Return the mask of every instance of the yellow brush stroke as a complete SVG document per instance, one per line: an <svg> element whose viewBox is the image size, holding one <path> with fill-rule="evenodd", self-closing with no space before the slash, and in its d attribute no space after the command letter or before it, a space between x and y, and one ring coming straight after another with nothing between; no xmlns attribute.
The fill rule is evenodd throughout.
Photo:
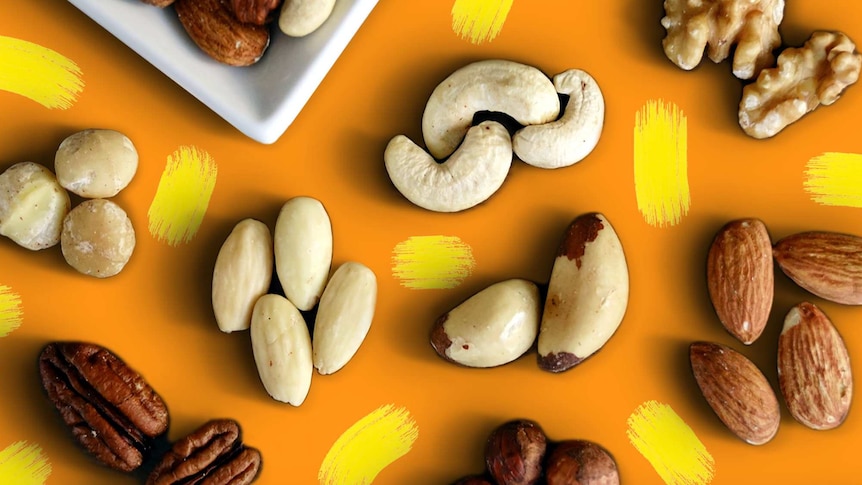
<svg viewBox="0 0 862 485"><path fill-rule="evenodd" d="M452 28L457 35L475 44L493 40L501 31L512 5L513 0L455 0L452 10Z"/></svg>
<svg viewBox="0 0 862 485"><path fill-rule="evenodd" d="M692 430L676 413L670 406L656 401L648 401L637 408L627 420L627 436L632 444L650 463L667 485L707 485L713 480L715 473L715 463L713 458Z"/></svg>
<svg viewBox="0 0 862 485"><path fill-rule="evenodd" d="M804 190L810 194L812 200L823 205L862 208L862 154L828 152L809 160L806 169L806 179L804 183Z"/></svg>
<svg viewBox="0 0 862 485"><path fill-rule="evenodd" d="M24 441L18 441L0 452L0 483L4 484L25 485L43 485L51 473L52 469L47 457L39 446L35 444L28 444Z"/></svg>
<svg viewBox="0 0 862 485"><path fill-rule="evenodd" d="M73 61L50 49L34 43L10 37L0 36L0 90L11 92L28 98L50 109L67 109L76 101L84 86L81 70Z"/></svg>
<svg viewBox="0 0 862 485"><path fill-rule="evenodd" d="M418 437L419 430L407 409L389 405L382 406L357 422L340 436L325 457L318 473L319 483L323 485L366 485L372 483L375 478L384 468L409 452Z"/></svg>
<svg viewBox="0 0 862 485"><path fill-rule="evenodd" d="M435 236L414 236L397 244L393 250L392 263L393 276L401 281L401 285L413 289L447 289L456 287L471 273L475 265L471 247L459 238L454 236L433 235Z"/></svg>
<svg viewBox="0 0 862 485"><path fill-rule="evenodd" d="M148 211L149 231L157 240L165 241L172 246L190 241L196 233L202 222L215 186L217 177L217 167L215 162L207 152L191 146L182 146L168 157L167 165L162 175L153 201Z"/></svg>
<svg viewBox="0 0 862 485"><path fill-rule="evenodd" d="M12 289L4 285L0 285L0 337L4 337L19 327L23 320L23 310L20 298Z"/></svg>
<svg viewBox="0 0 862 485"><path fill-rule="evenodd" d="M665 104L662 100L651 100L637 113L634 131L634 163L635 187L638 208L648 224L653 226L676 225L688 212L691 204L687 172L687 125L685 116L674 103Z"/></svg>

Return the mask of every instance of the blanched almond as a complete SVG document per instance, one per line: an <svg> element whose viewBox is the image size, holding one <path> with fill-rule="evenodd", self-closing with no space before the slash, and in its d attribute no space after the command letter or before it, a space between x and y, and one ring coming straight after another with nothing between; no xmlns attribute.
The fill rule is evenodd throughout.
<svg viewBox="0 0 862 485"><path fill-rule="evenodd" d="M286 202L281 209L275 226L274 237L275 260L277 276L286 296L299 310L308 311L317 304L325 287L330 270L333 252L333 236L330 218L321 202L309 197L294 197Z"/></svg>
<svg viewBox="0 0 862 485"><path fill-rule="evenodd" d="M372 270L358 262L348 262L341 265L329 279L320 301L314 327L312 346L314 367L323 375L331 374L341 369L355 355L368 333L374 316L377 294L377 284L376 277Z"/></svg>
<svg viewBox="0 0 862 485"><path fill-rule="evenodd" d="M224 332L229 332L248 329L251 322L252 311L258 298L267 293L271 282L273 263L273 244L269 228L262 222L252 219L244 219L236 225L223 244L217 257L213 273L212 290L212 301L215 318L220 329Z"/></svg>
<svg viewBox="0 0 862 485"><path fill-rule="evenodd" d="M258 299L254 307L250 333L254 357L260 378L267 392L276 400L298 406L304 402L310 389L313 371L310 333L302 315L290 301L280 295L268 294Z"/></svg>

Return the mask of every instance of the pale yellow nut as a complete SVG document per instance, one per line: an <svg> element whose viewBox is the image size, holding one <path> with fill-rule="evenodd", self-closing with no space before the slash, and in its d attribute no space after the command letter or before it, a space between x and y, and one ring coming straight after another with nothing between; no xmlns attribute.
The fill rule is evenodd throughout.
<svg viewBox="0 0 862 485"><path fill-rule="evenodd" d="M31 250L38 250L51 247L59 243L63 221L71 207L69 195L60 185L52 172L42 165L31 162L22 162L11 166L0 175L0 234L9 238L17 244Z"/></svg>
<svg viewBox="0 0 862 485"><path fill-rule="evenodd" d="M372 270L360 263L348 262L341 265L331 276L320 301L314 327L312 347L314 367L323 375L334 373L344 367L356 353L366 337L371 325L375 310L377 294L377 284L376 277Z"/></svg>
<svg viewBox="0 0 862 485"><path fill-rule="evenodd" d="M335 4L335 0L285 0L281 9L278 22L280 30L285 34L292 37L303 37L317 30L330 16Z"/></svg>
<svg viewBox="0 0 862 485"><path fill-rule="evenodd" d="M313 373L310 333L304 319L298 309L287 299L279 295L268 294L259 298L254 306L250 329L252 348L260 379L267 392L273 399L299 407L305 400L309 392Z"/></svg>
<svg viewBox="0 0 862 485"><path fill-rule="evenodd" d="M333 236L330 218L321 202L311 197L294 197L286 202L281 209L275 225L274 238L275 266L279 281L287 298L300 310L305 311L311 310L318 302L322 294L330 272L333 250Z"/></svg>
<svg viewBox="0 0 862 485"><path fill-rule="evenodd" d="M125 211L114 202L104 199L92 199L83 202L70 211L64 220L61 238L61 250L68 264L81 273L98 278L104 278L116 275L124 268L132 256L136 243L135 232L131 221Z"/></svg>
<svg viewBox="0 0 862 485"><path fill-rule="evenodd" d="M215 319L220 330L227 333L248 329L251 322L252 312L256 301L268 291L271 283L273 267L273 242L269 228L260 221L248 218L237 223L221 247L215 263L212 284L212 302Z"/></svg>
<svg viewBox="0 0 862 485"><path fill-rule="evenodd" d="M130 139L119 131L104 129L88 129L70 135L60 145L55 156L55 168L59 183L68 190L82 197L89 198L106 198L115 196L130 183L136 173L139 158L137 150Z"/></svg>
<svg viewBox="0 0 862 485"><path fill-rule="evenodd" d="M439 355L447 360L464 366L484 368L499 366L513 361L525 354L533 345L537 336L541 309L541 304L538 287L535 283L521 279L512 279L493 284L472 296L439 318L435 324L431 337L431 345Z"/></svg>

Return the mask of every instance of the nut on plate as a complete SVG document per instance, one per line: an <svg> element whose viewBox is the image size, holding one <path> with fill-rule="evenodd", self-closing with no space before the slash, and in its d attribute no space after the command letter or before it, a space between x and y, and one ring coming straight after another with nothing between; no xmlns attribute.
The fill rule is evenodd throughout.
<svg viewBox="0 0 862 485"><path fill-rule="evenodd" d="M619 485L620 481L618 468L614 459L607 450L595 443L585 440L565 440L550 445L550 450L545 460L544 474L546 485Z"/></svg>
<svg viewBox="0 0 862 485"><path fill-rule="evenodd" d="M63 222L70 210L71 204L69 195L58 181L54 173L40 164L32 162L21 162L11 166L0 174L0 235L7 237L20 246L34 251L52 247L60 242Z"/></svg>
<svg viewBox="0 0 862 485"><path fill-rule="evenodd" d="M310 34L322 26L327 19L331 16L336 0L284 0L280 12L278 20L280 30L286 35L293 37L302 37Z"/></svg>
<svg viewBox="0 0 862 485"><path fill-rule="evenodd" d="M532 485L538 483L542 475L542 468L547 448L547 437L539 424L533 421L524 419L519 419L506 422L494 429L489 436L486 443L485 452L486 469L498 485Z"/></svg>
<svg viewBox="0 0 862 485"><path fill-rule="evenodd" d="M702 393L707 402L726 427L742 440L753 445L761 445L771 441L778 431L780 421L780 410L777 398L767 379L755 364L742 354L724 345L711 342L695 342L690 345L690 362L693 374Z"/></svg>
<svg viewBox="0 0 862 485"><path fill-rule="evenodd" d="M262 222L248 217L236 224L221 247L217 256L213 272L211 297L215 319L220 330L227 333L249 329L255 302L268 291L271 283L273 267L273 241L269 228Z"/></svg>
<svg viewBox="0 0 862 485"><path fill-rule="evenodd" d="M773 254L777 264L784 274L801 287L815 295L830 301L847 305L862 305L862 237L846 234L824 231L812 231L793 234L781 239L774 245Z"/></svg>
<svg viewBox="0 0 862 485"><path fill-rule="evenodd" d="M230 6L234 15L240 22L258 25L264 25L275 18L278 8L281 6L282 0L230 0Z"/></svg>
<svg viewBox="0 0 862 485"><path fill-rule="evenodd" d="M710 299L719 319L728 332L746 345L751 344L759 338L767 324L772 305L774 292L774 276L771 240L765 225L761 220L750 218L731 221L721 228L714 238L709 250L707 262L707 283Z"/></svg>
<svg viewBox="0 0 862 485"><path fill-rule="evenodd" d="M242 442L241 429L238 423L231 419L214 419L206 423L185 437L175 442L147 477L146 485L176 485L196 483L219 485L247 485L253 483L260 472L262 461L261 454L257 449L247 446Z"/></svg>
<svg viewBox="0 0 862 485"><path fill-rule="evenodd" d="M739 79L750 79L756 77L760 71L773 63L774 58L772 52L782 43L778 28L784 18L785 0L664 0L665 15L660 22L668 33L662 43L666 56L680 68L690 71L701 62L705 50L712 61L718 63L728 58L734 48L732 73Z"/></svg>
<svg viewBox="0 0 862 485"><path fill-rule="evenodd" d="M553 372L563 372L577 365L603 347L616 331L621 323L627 308L629 293L629 279L627 263L619 237L605 216L598 213L588 213L575 218L568 227L561 243L552 269L538 337L538 362L541 369Z"/></svg>
<svg viewBox="0 0 862 485"><path fill-rule="evenodd" d="M146 461L150 459L156 438L166 434L169 422L168 410L164 401L139 373L106 348L88 342L51 342L41 350L38 364L41 382L49 400L54 406L78 443L101 463L113 469L128 472L136 470Z"/></svg>
<svg viewBox="0 0 862 485"><path fill-rule="evenodd" d="M792 308L787 314L778 344L778 372L780 389L790 413L797 421L813 429L820 430L833 429L843 423L850 409L853 388L850 358L844 342L836 328L822 310L807 301Z"/></svg>
<svg viewBox="0 0 862 485"><path fill-rule="evenodd" d="M237 19L226 0L176 0L173 5L181 24L193 42L205 53L218 62L234 66L246 66L254 64L260 59L270 43L270 32L266 26L244 23Z"/></svg>
<svg viewBox="0 0 862 485"><path fill-rule="evenodd" d="M435 324L431 336L431 345L439 355L448 361L470 367L493 367L512 362L526 353L532 346L536 339L541 311L539 289L535 283L521 279L512 279L493 284L472 296L439 318Z"/></svg>
<svg viewBox="0 0 862 485"><path fill-rule="evenodd" d="M755 82L744 86L738 114L740 126L747 135L759 139L775 136L786 127L822 105L832 105L847 87L857 82L862 68L862 56L856 50L856 46L848 36L840 32L817 31L813 33L801 48L786 48L778 57L777 66L762 70Z"/></svg>

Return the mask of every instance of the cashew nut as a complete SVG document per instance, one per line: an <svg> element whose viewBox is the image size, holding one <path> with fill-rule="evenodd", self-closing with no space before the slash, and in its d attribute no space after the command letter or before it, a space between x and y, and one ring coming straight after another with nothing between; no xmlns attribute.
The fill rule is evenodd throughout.
<svg viewBox="0 0 862 485"><path fill-rule="evenodd" d="M317 30L330 16L335 4L335 0L285 0L281 9L278 21L279 28L285 34L292 37L303 37Z"/></svg>
<svg viewBox="0 0 862 485"><path fill-rule="evenodd" d="M444 163L439 163L430 155L404 135L398 135L390 141L384 153L384 158L386 169L395 187L411 202L426 209L439 212L456 212L470 208L486 200L501 187L508 173L513 157L510 135L504 126L494 121L486 121L469 129L460 147Z"/></svg>
<svg viewBox="0 0 862 485"><path fill-rule="evenodd" d="M560 112L559 97L550 79L541 71L534 67L506 60L485 60L469 64L454 72L435 88L426 104L422 122L423 137L429 152L437 159L442 159L453 153L459 145L473 122L474 114L481 111L502 112L512 117L522 125L542 124L555 120Z"/></svg>
<svg viewBox="0 0 862 485"><path fill-rule="evenodd" d="M526 126L515 133L512 141L515 155L524 162L537 167L551 169L569 166L583 159L594 149L601 135L603 126L605 106L601 90L595 80L586 72L575 68L556 75L553 80L557 92L570 96L560 119L546 124Z"/></svg>

